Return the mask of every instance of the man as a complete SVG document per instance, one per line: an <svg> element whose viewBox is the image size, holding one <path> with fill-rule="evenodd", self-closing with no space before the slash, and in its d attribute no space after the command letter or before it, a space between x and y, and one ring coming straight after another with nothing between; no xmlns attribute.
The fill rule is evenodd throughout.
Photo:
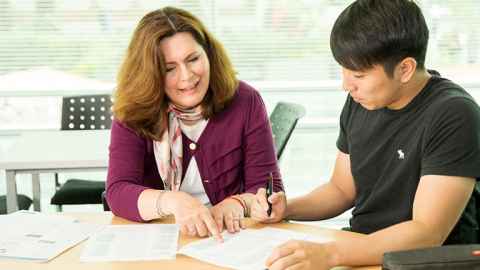
<svg viewBox="0 0 480 270"><path fill-rule="evenodd" d="M276 248L266 262L267 269L327 269L339 265L380 265L384 252L459 243L473 243L478 241L475 200L472 192L480 174L480 110L472 97L459 86L424 67L428 38L428 29L420 9L412 0L357 0L345 9L337 19L333 28L330 42L333 56L343 69L343 87L349 93L340 118L340 132L337 142L338 152L331 180L308 194L288 201L283 192L276 193L268 199L273 205L273 213L268 217L266 213L267 205L252 210L252 217L263 222L277 222L283 219L298 220L319 220L334 217L353 207L352 217L350 221L351 230L365 234L343 240L322 244L303 241L290 241ZM260 202L265 193L263 189L256 194Z"/></svg>

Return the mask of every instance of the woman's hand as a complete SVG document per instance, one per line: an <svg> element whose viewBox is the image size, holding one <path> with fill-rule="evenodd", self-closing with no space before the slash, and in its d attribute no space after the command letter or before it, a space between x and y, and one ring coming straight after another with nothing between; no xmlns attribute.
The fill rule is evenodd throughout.
<svg viewBox="0 0 480 270"><path fill-rule="evenodd" d="M272 211L269 217L267 213L269 207L267 201L265 188L260 188L252 201L250 205L250 217L255 220L265 223L273 223L281 221L285 216L286 209L287 205L286 197L284 192L280 192L274 193L267 199L272 205Z"/></svg>
<svg viewBox="0 0 480 270"><path fill-rule="evenodd" d="M243 206L239 200L243 200L241 198L235 199L228 197L221 202L211 208L210 210L214 218L218 229L221 233L225 227L229 233L233 233L238 232L246 227L243 219L245 215Z"/></svg>
<svg viewBox="0 0 480 270"><path fill-rule="evenodd" d="M179 224L181 232L187 235L204 237L210 234L214 236L218 241L222 242L223 239L210 212L208 208L202 204L199 200L184 192L180 191L174 192L167 192L163 195L162 202L162 211L168 214L173 214L175 217L176 223Z"/></svg>

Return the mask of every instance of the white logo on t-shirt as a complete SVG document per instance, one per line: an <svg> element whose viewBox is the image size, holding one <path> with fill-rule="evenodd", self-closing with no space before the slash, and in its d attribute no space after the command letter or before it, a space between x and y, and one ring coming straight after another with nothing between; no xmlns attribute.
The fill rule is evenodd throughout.
<svg viewBox="0 0 480 270"><path fill-rule="evenodd" d="M403 151L401 150L403 149L399 149L398 151L397 149L398 156L399 154L398 158L403 160L405 157L405 155Z"/></svg>

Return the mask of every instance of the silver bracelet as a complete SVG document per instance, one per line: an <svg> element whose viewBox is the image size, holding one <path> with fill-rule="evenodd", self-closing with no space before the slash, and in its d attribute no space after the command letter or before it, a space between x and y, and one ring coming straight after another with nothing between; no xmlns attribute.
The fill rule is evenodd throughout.
<svg viewBox="0 0 480 270"><path fill-rule="evenodd" d="M162 202L161 200L164 194L165 194L165 190L160 190L160 192L158 196L157 195L156 204L156 208L158 216L158 218L163 218L169 215L162 210Z"/></svg>

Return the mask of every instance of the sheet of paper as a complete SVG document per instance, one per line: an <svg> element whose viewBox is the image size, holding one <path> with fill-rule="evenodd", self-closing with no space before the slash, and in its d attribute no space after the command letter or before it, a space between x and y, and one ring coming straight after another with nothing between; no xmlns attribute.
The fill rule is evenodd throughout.
<svg viewBox="0 0 480 270"><path fill-rule="evenodd" d="M172 224L136 224L132 225L109 225L94 235L88 240L79 261L87 262L110 261L133 261L146 260L175 259L178 243L179 229L178 225Z"/></svg>
<svg viewBox="0 0 480 270"><path fill-rule="evenodd" d="M264 263L275 247L291 239L304 240L309 240L306 234L283 229L271 228L264 228L262 229L247 229L235 234L231 234L227 232L223 232L224 243L218 243L212 237L191 243L181 248L178 253L182 254L217 265L237 269L247 269L251 270L260 269L265 269ZM315 241L328 241L328 239L315 238Z"/></svg>
<svg viewBox="0 0 480 270"><path fill-rule="evenodd" d="M77 221L73 218L65 216L40 213L28 211L19 211L9 215L0 216L0 231L2 231L2 236L0 239L0 258L21 259L39 261L47 261L55 257L67 249L77 244L85 239L94 232L100 229L103 225L90 224Z"/></svg>

